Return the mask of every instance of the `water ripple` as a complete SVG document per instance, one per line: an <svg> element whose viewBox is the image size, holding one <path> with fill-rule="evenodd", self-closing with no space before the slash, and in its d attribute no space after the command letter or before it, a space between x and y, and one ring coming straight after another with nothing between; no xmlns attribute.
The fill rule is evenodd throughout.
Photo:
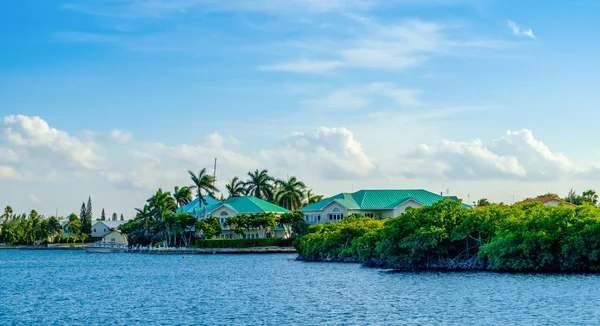
<svg viewBox="0 0 600 326"><path fill-rule="evenodd" d="M77 251L0 251L0 325L134 325L141 324L164 325L468 325L554 325L559 324L600 325L599 293L600 277L576 275L515 275L477 272L471 273L390 273L353 264L309 263L294 261L295 255L278 254L264 255L195 255L191 257L130 254L89 254Z"/></svg>

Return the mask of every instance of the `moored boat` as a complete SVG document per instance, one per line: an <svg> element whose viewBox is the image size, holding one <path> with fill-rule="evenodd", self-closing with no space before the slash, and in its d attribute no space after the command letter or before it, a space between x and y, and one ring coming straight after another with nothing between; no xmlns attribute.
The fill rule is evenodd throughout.
<svg viewBox="0 0 600 326"><path fill-rule="evenodd" d="M125 248L125 246L114 243L101 241L85 247L85 251L87 252L94 253L106 253L119 252L123 252Z"/></svg>

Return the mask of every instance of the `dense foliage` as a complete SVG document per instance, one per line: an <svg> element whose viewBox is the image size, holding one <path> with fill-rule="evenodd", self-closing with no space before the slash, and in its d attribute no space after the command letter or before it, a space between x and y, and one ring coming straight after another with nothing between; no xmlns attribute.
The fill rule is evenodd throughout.
<svg viewBox="0 0 600 326"><path fill-rule="evenodd" d="M8 244L17 244L28 245L47 241L49 238L53 238L60 234L61 230L61 226L56 217L45 218L41 216L33 209L28 215L24 214L20 215L13 214L11 206L6 206L4 213L4 220L1 226L0 238L0 242ZM73 241L78 240L73 238Z"/></svg>
<svg viewBox="0 0 600 326"><path fill-rule="evenodd" d="M314 195L311 190L307 190L306 185L293 176L285 180L275 178L269 175L266 169L253 171L247 173L248 180L244 181L237 177L230 180L226 187L229 198L247 195L252 195L282 206L295 211L281 216L271 213L263 213L230 217L223 223L215 217L196 221L195 217L187 213L177 212L178 208L192 202L194 193L201 206L207 205L206 196L210 196L214 198L219 190L214 186L216 179L203 168L197 173L187 171L190 177L191 185L181 187L175 186L173 193L159 189L152 197L148 198L145 205L141 208L137 208L137 213L135 218L120 226L119 229L128 235L130 244L149 245L159 243L168 246L191 246L197 236L203 239L211 239L222 234L224 229L228 228L236 234L245 237L250 230L257 231L260 238L266 238L269 233L278 226L284 230L287 237L302 235L306 233L308 228L302 215L296 210L304 205L318 201L323 197Z"/></svg>
<svg viewBox="0 0 600 326"><path fill-rule="evenodd" d="M499 271L546 272L594 272L600 270L600 209L592 205L572 206L543 206L540 202L510 206L502 205L490 205L476 209L462 208L458 202L446 200L430 206L411 210L398 217L382 220L360 217L351 217L339 223L329 223L310 226L308 234L298 239L295 244L300 256L308 260L350 260L361 261L368 265L407 269L486 269Z"/></svg>
<svg viewBox="0 0 600 326"><path fill-rule="evenodd" d="M196 240L196 248L240 248L263 247L275 246L282 247L288 247L292 245L293 241L292 239L271 238L257 239L213 239L209 240L201 239Z"/></svg>

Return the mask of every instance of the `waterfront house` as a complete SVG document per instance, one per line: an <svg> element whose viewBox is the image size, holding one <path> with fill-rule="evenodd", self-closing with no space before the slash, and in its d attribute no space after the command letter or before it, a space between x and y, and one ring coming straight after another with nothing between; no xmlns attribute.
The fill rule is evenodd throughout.
<svg viewBox="0 0 600 326"><path fill-rule="evenodd" d="M97 221L93 223L92 228L92 234L89 236L92 238L102 238L113 230L117 230L120 225L126 223L126 221L118 221L107 220L103 221Z"/></svg>
<svg viewBox="0 0 600 326"><path fill-rule="evenodd" d="M251 196L243 196L239 197L234 197L221 201L217 201L217 204L202 206L195 206L193 214L203 219L213 216L220 220L223 231L219 238L237 239L242 237L236 234L225 225L228 218L237 215L249 215L263 213L272 213L280 215L291 211L284 208L258 198ZM285 233L283 229L279 226L270 231L267 237L284 237ZM245 234L246 238L259 238L259 232L255 229L250 229Z"/></svg>
<svg viewBox="0 0 600 326"><path fill-rule="evenodd" d="M120 245L128 245L127 235L123 233L119 230L114 230L109 232L102 237L103 241L103 242L111 244Z"/></svg>
<svg viewBox="0 0 600 326"><path fill-rule="evenodd" d="M568 202L558 198L547 197L549 198L539 198L527 199L520 202L515 203L515 205L537 202L538 202L545 206L558 206L562 204L562 205L571 206L575 206L577 205Z"/></svg>
<svg viewBox="0 0 600 326"><path fill-rule="evenodd" d="M342 193L322 200L318 202L304 207L300 209L304 216L307 223L311 224L331 222L338 222L343 220L350 215L362 215L374 218L386 218L398 216L412 208L418 208L424 206L429 206L435 203L446 199L455 200L456 197L446 197L435 193L420 189L413 189L409 190L362 190L352 193ZM470 207L469 205L461 204L465 207Z"/></svg>
<svg viewBox="0 0 600 326"><path fill-rule="evenodd" d="M189 203L177 209L177 212L184 212L196 216L196 212L201 211L200 208L206 206L213 206L221 202L213 197L208 195L204 196L203 195L204 201L207 203L201 203L199 197L193 200Z"/></svg>

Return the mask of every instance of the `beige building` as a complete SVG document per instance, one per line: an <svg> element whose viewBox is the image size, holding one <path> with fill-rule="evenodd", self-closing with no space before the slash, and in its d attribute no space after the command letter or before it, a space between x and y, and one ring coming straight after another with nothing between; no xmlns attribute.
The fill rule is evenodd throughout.
<svg viewBox="0 0 600 326"><path fill-rule="evenodd" d="M108 243L106 244L124 245L128 245L127 235L118 230L114 230L116 231L111 231L103 236L103 242Z"/></svg>

